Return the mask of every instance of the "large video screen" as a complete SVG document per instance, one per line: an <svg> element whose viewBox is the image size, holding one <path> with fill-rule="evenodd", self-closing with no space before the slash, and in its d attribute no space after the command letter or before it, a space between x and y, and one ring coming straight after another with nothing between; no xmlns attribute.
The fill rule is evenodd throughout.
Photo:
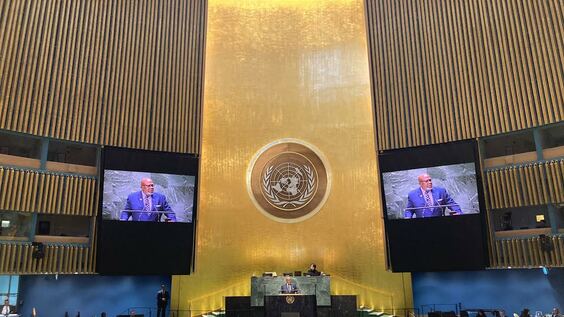
<svg viewBox="0 0 564 317"><path fill-rule="evenodd" d="M101 215L98 219L99 227L97 237L97 270L99 274L125 275L173 274L183 275L188 274L192 271L195 228L194 223L197 217L197 202L198 160L196 156L188 154L137 150L104 146L102 153L100 181L101 195L100 199Z"/></svg>
<svg viewBox="0 0 564 317"><path fill-rule="evenodd" d="M464 270L484 269L488 263L485 213L481 212L484 205L478 152L476 140L455 142L379 152L380 174L387 246L388 264L394 272Z"/></svg>
<svg viewBox="0 0 564 317"><path fill-rule="evenodd" d="M385 196L387 219L405 219L424 218L444 216L455 216L475 214L480 213L480 207L476 177L475 163L456 164L413 169L383 173L382 177Z"/></svg>
<svg viewBox="0 0 564 317"><path fill-rule="evenodd" d="M193 214L195 186L195 176L145 172L139 172L112 170L104 170L104 187L102 207L103 219L108 220L134 221L173 222L184 222L191 223Z"/></svg>

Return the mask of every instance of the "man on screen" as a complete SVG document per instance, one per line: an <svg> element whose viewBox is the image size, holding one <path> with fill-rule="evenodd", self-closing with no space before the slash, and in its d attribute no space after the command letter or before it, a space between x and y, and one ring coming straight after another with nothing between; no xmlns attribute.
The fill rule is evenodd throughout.
<svg viewBox="0 0 564 317"><path fill-rule="evenodd" d="M446 208L449 208L451 214L462 214L460 207L449 195L445 188L437 187L433 187L431 177L426 173L418 176L418 180L420 187L410 192L409 191L407 204L404 213L404 218L419 218L443 216Z"/></svg>
<svg viewBox="0 0 564 317"><path fill-rule="evenodd" d="M125 221L156 221L175 222L176 220L175 214L167 203L166 196L158 193L154 193L154 182L149 178L143 178L141 181L141 190L129 195L124 209L121 213L120 220Z"/></svg>

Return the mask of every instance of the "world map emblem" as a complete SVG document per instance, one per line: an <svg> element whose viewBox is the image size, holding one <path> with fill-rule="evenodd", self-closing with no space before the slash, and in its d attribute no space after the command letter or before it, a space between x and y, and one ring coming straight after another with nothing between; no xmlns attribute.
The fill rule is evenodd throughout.
<svg viewBox="0 0 564 317"><path fill-rule="evenodd" d="M327 164L323 158L321 152L312 146L302 141L294 139L284 139L272 143L259 150L251 162L247 175L247 185L251 198L260 211L271 219L282 222L297 222L305 220L317 213L324 203L329 192L330 180Z"/></svg>

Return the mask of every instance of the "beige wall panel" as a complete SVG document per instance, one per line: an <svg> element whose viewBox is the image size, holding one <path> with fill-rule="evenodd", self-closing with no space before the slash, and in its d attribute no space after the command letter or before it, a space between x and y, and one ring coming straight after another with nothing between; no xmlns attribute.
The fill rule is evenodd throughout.
<svg viewBox="0 0 564 317"><path fill-rule="evenodd" d="M61 1L0 0L0 16L7 17L0 21L0 49L2 56L0 63L0 128L44 136L83 142L158 150L199 153L204 48L205 44L206 0L185 1L179 0L164 1L152 0L147 1L67 0ZM178 109L189 109L181 119L178 115ZM189 52L193 58L181 58L181 52ZM194 137L181 139L179 135L190 135ZM185 70L184 77L180 78L180 69Z"/></svg>
<svg viewBox="0 0 564 317"><path fill-rule="evenodd" d="M82 176L75 176L60 174L48 173L10 168L0 166L0 188L5 188L0 193L0 209L18 211L50 213L73 215L93 216L97 213L96 194L96 179L92 177ZM38 194L39 192L39 200L36 200Z"/></svg>
<svg viewBox="0 0 564 317"><path fill-rule="evenodd" d="M265 1L209 0L206 58L206 78L197 243L195 272L190 276L177 276L173 278L172 309L212 310L223 307L223 296L250 294L250 277L266 271L282 272L306 269L310 262L316 262L322 270L332 274L332 289L334 294L359 294L358 304L380 309L412 306L410 274L393 274L386 271L381 203L379 197L373 117L371 104L363 0L321 0L317 1L281 0ZM280 138L300 139L317 147L327 160L332 178L331 191L325 204L317 214L305 221L291 224L273 221L259 212L249 197L246 187L246 172L253 155L264 146ZM386 6L399 6L393 1L384 1Z"/></svg>
<svg viewBox="0 0 564 317"><path fill-rule="evenodd" d="M92 260L91 247L60 245L45 245L45 257L41 259L37 259L32 256L36 248L30 244L12 243L4 243L0 245L0 274L25 274L48 273L62 273L66 274L81 273L93 274L94 270L85 263Z"/></svg>
<svg viewBox="0 0 564 317"><path fill-rule="evenodd" d="M496 0L491 1L477 0L450 1L444 0L389 1L365 0L367 11L367 27L372 84L373 104L375 108L378 149L389 149L485 136L562 121L564 117L563 99L564 95L564 27L559 0L538 1ZM419 93L413 93L415 84L422 89ZM405 19L410 16L408 29Z"/></svg>
<svg viewBox="0 0 564 317"><path fill-rule="evenodd" d="M562 159L517 166L494 169L486 171L486 181L484 184L487 193L490 198L489 203L489 209L495 209L536 205L550 203L558 204L564 201L564 184L561 167L564 163Z"/></svg>

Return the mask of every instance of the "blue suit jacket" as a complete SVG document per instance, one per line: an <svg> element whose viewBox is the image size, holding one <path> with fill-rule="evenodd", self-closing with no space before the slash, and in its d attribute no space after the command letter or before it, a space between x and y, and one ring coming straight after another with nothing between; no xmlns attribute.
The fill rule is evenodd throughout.
<svg viewBox="0 0 564 317"><path fill-rule="evenodd" d="M404 213L404 218L412 218L414 214L416 218L443 216L444 214L444 209L447 208L459 214L462 214L460 207L449 195L445 188L438 187L433 187L431 191L433 199L434 206L443 205L450 205L447 207L431 207L425 208L425 199L420 187L409 192L407 204ZM408 209L410 208L418 208L416 209Z"/></svg>
<svg viewBox="0 0 564 317"><path fill-rule="evenodd" d="M142 212L144 207L142 192L138 191L129 195L123 212L121 212L120 219L126 221L131 217L131 221L159 221L160 219L161 212L165 211L165 214L170 221L176 221L175 214L167 203L166 196L158 193L153 193L151 197L152 203L152 208L151 212Z"/></svg>

